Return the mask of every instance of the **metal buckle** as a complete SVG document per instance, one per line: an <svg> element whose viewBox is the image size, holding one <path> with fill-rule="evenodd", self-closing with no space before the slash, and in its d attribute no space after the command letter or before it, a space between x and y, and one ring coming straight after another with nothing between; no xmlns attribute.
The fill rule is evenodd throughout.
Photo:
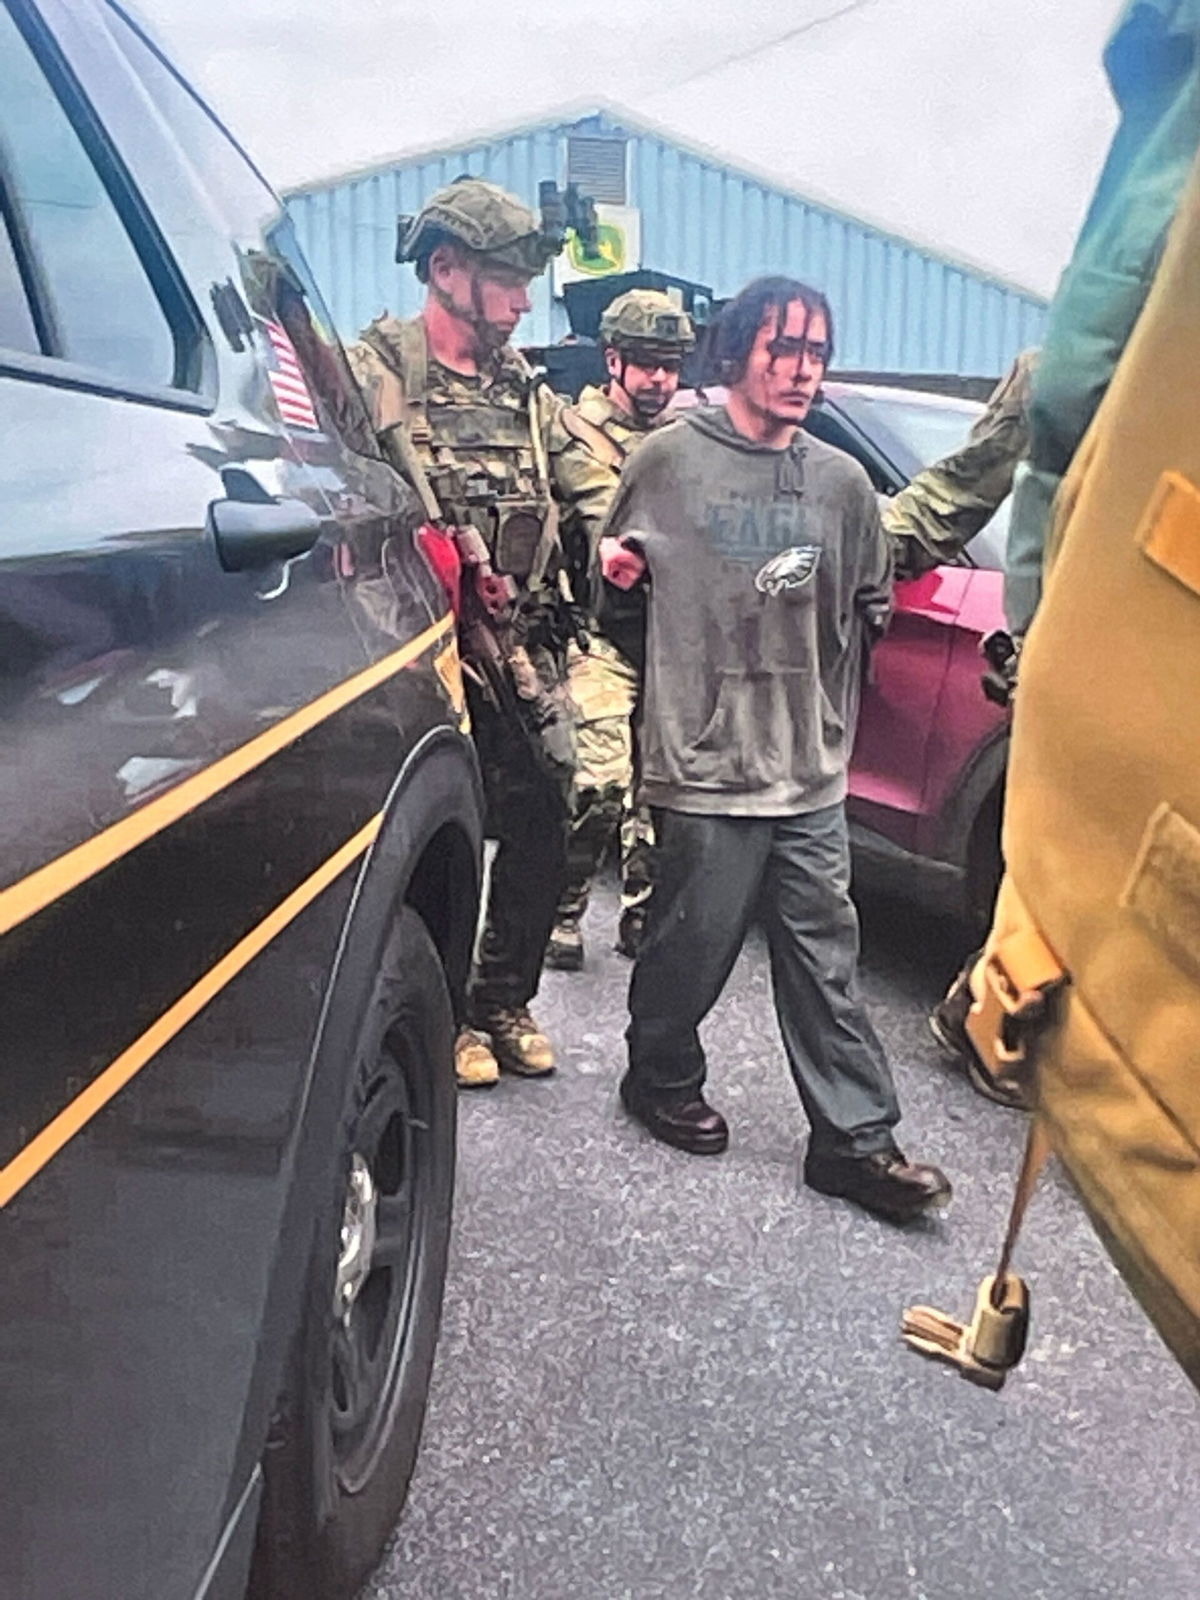
<svg viewBox="0 0 1200 1600"><path fill-rule="evenodd" d="M973 1003L966 1020L967 1033L982 1062L1000 1080L1020 1077L1031 1065L1031 1047L1039 1034L1054 1020L1054 999L1066 983L1066 973L1047 944L1033 928L1024 928L999 942L983 963L981 996Z"/></svg>
<svg viewBox="0 0 1200 1600"><path fill-rule="evenodd" d="M1009 1271L997 1288L996 1275L990 1275L980 1284L971 1323L963 1324L928 1306L910 1307L903 1316L902 1333L907 1345L919 1354L955 1367L963 1377L980 1386L995 1390L1002 1388L1009 1372L1018 1364L1025 1350L1029 1323L1029 1290L1023 1279Z"/></svg>

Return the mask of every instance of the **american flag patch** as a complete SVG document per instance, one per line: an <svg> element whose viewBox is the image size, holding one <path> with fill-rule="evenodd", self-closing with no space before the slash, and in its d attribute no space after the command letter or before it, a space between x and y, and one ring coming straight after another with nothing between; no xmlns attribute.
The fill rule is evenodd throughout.
<svg viewBox="0 0 1200 1600"><path fill-rule="evenodd" d="M284 328L276 322L266 322L265 327L272 349L275 365L267 371L282 419L288 426L320 432L321 425L316 414L311 394L293 345Z"/></svg>

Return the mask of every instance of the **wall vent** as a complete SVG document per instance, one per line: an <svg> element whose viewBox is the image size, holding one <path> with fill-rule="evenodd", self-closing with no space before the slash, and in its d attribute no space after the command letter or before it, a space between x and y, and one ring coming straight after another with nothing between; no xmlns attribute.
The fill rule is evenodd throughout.
<svg viewBox="0 0 1200 1600"><path fill-rule="evenodd" d="M577 185L581 194L589 196L597 202L624 205L627 201L626 162L627 142L624 138L602 136L570 135L567 142L567 182Z"/></svg>

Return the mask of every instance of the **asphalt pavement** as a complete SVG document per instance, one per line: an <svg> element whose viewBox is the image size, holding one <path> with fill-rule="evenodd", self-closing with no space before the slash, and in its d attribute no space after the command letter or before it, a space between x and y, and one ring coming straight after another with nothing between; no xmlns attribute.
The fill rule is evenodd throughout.
<svg viewBox="0 0 1200 1600"><path fill-rule="evenodd" d="M1058 1171L1042 1179L1017 1259L1033 1288L1033 1324L1027 1358L1001 1395L986 1393L905 1351L897 1333L903 1306L922 1300L964 1315L1001 1239L1024 1135L1021 1115L985 1103L940 1064L923 1019L960 955L952 930L894 900L864 905L864 995L894 1063L905 1116L899 1133L909 1154L941 1163L955 1181L955 1202L943 1219L898 1230L797 1185L805 1127L775 1033L764 947L752 941L706 1031L711 1097L731 1121L731 1149L720 1159L693 1159L655 1144L616 1109L629 965L610 950L616 895L603 887L589 915L589 963L583 975L548 974L537 1011L561 1052L557 1078L462 1097L457 1225L443 1331L420 1461L403 1521L364 1600L1119 1600L1194 1600L1200 1593L1200 1445L1196 1399L1115 1274Z"/></svg>

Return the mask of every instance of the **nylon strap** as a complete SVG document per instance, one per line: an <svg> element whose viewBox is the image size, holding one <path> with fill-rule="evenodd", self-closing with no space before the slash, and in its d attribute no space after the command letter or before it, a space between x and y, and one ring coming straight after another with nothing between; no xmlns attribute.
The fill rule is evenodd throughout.
<svg viewBox="0 0 1200 1600"><path fill-rule="evenodd" d="M1031 1119L1022 1164L1013 1199L1006 1233L992 1287L992 1304L998 1308L1003 1297L1004 1287L1020 1231L1039 1176L1052 1152L1052 1146L1047 1126L1043 1118L1034 1114Z"/></svg>
<svg viewBox="0 0 1200 1600"><path fill-rule="evenodd" d="M522 364L531 381L528 396L528 415L533 456L546 508L541 535L528 578L528 588L533 594L542 588L553 554L560 548L559 529L559 506L553 494L549 466L541 420L540 390L542 386L534 377L532 370L521 357Z"/></svg>
<svg viewBox="0 0 1200 1600"><path fill-rule="evenodd" d="M386 332L377 324L364 332L363 340L378 354L388 380L380 384L379 416L376 427L378 433L403 423L411 430L429 436L425 403L428 385L428 348L423 322L418 320L393 322Z"/></svg>
<svg viewBox="0 0 1200 1600"><path fill-rule="evenodd" d="M380 434L387 448L393 449L403 472L417 494L428 520L436 526L445 526L446 519L412 439L407 425L403 421Z"/></svg>
<svg viewBox="0 0 1200 1600"><path fill-rule="evenodd" d="M594 423L584 416L579 408L568 406L561 411L561 422L570 436L587 447L603 465L619 469L627 459L628 451L607 433L601 425Z"/></svg>
<svg viewBox="0 0 1200 1600"><path fill-rule="evenodd" d="M399 324L394 349L391 341L368 329L367 341L380 357L381 369L378 380L376 431L385 450L393 454L397 465L420 499L426 517L436 525L444 525L446 518L413 442L411 424L415 411L424 418L423 399L428 369L427 349L423 327L409 323ZM394 364L397 348L403 365L403 372ZM414 393L422 398L413 400Z"/></svg>

